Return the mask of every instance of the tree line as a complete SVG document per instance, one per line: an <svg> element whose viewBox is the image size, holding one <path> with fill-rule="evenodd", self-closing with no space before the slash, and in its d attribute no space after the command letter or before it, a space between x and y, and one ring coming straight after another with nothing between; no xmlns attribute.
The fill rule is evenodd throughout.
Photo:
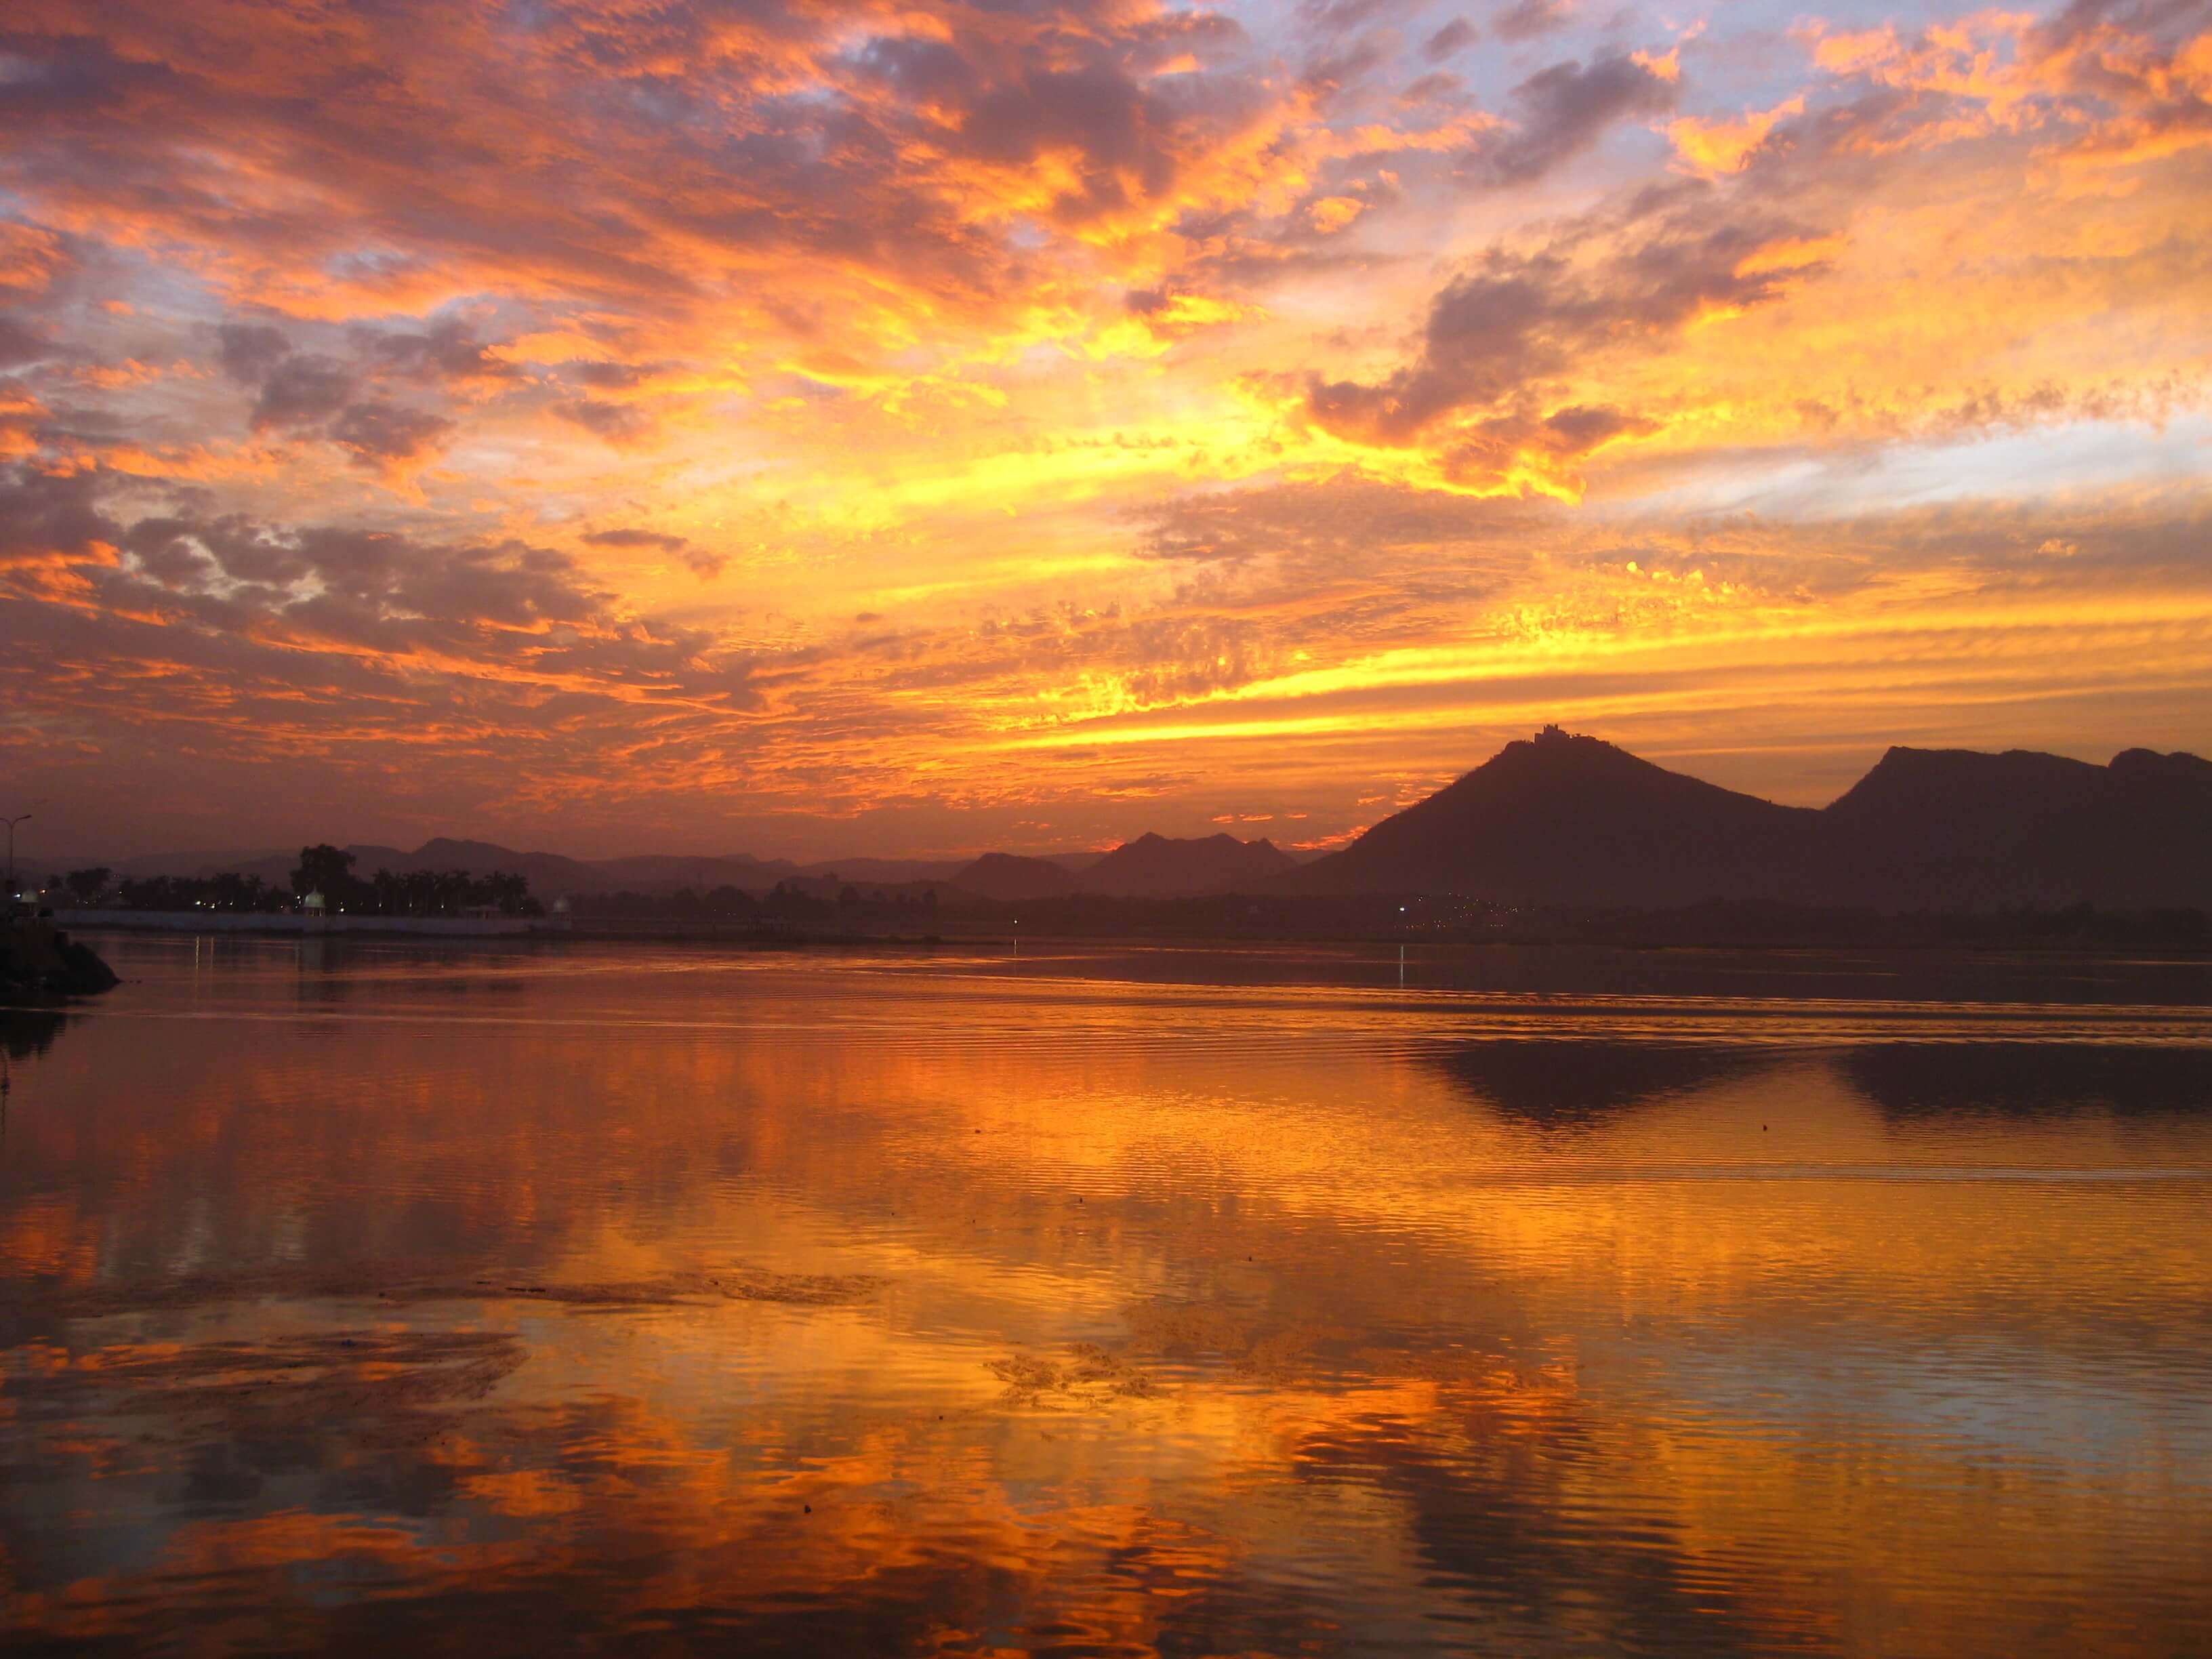
<svg viewBox="0 0 2212 1659"><path fill-rule="evenodd" d="M51 876L46 884L48 893L67 892L76 908L91 908L109 906L134 910L167 911L200 908L252 912L279 912L295 908L295 897L287 889L273 886L255 875L226 872L211 877L162 876L116 880L110 866L90 866Z"/></svg>
<svg viewBox="0 0 2212 1659"><path fill-rule="evenodd" d="M357 855L325 843L303 848L286 888L247 873L225 872L208 877L161 876L114 881L111 867L92 866L53 877L49 888L66 890L82 908L112 903L127 909L160 911L203 909L275 913L298 908L311 893L320 893L330 913L402 916L441 916L489 907L504 915L542 915L542 906L529 893L526 876L496 870L481 877L463 870L394 872L380 868L365 880L353 874Z"/></svg>
<svg viewBox="0 0 2212 1659"><path fill-rule="evenodd" d="M539 916L544 908L529 893L526 876L495 870L480 877L463 870L418 871L396 874L381 867L365 881L352 873L357 855L326 843L301 849L300 865L289 874L292 889L303 901L309 893L319 892L331 913L430 916L455 915L470 909L491 908L504 915Z"/></svg>

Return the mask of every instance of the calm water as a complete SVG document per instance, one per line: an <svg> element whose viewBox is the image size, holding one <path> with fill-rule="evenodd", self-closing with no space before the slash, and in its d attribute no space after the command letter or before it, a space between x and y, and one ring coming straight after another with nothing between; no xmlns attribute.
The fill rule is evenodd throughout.
<svg viewBox="0 0 2212 1659"><path fill-rule="evenodd" d="M20 1650L832 1652L2170 1655L2212 1653L2212 1034L2203 968L1520 952L1394 962L1382 952L866 958L574 948L506 954L282 943L106 940L128 984L88 1012L5 1015L10 1085L0 1143L0 1639Z"/></svg>

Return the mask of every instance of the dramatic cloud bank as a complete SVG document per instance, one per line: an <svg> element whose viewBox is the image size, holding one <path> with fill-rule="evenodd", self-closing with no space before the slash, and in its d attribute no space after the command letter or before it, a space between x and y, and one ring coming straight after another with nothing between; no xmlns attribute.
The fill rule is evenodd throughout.
<svg viewBox="0 0 2212 1659"><path fill-rule="evenodd" d="M2212 746L2212 0L2084 0L2046 14L1724 6L1673 17L1571 4L1314 0L1302 6L574 0L457 7L423 0L15 0L0 28L0 753L46 845L91 851L463 832L590 851L1047 849L1228 821L1287 842L1329 842L1553 718L1747 788L1819 801L1889 744Z"/></svg>

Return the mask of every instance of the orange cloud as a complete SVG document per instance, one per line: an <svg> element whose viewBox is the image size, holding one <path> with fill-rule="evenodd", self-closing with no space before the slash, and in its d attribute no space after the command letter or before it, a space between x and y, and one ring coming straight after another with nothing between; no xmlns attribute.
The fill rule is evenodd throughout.
<svg viewBox="0 0 2212 1659"><path fill-rule="evenodd" d="M252 1L27 0L13 13L0 234L0 459L10 501L6 623L25 716L92 747L62 795L189 738L204 767L281 768L336 800L406 755L422 814L612 813L637 799L718 845L727 810L857 814L892 799L988 825L1052 811L1109 836L1155 804L1220 788L1202 813L1306 811L1316 837L1370 816L1338 777L1448 775L1468 718L1515 720L1552 696L1683 732L1785 703L1810 754L1853 707L1898 720L1947 699L2008 742L2053 712L2017 678L1936 653L1889 693L1845 672L1859 636L1808 623L1824 605L1961 618L1911 504L1954 495L2008 523L2054 491L2102 507L1960 556L1980 624L2064 662L2075 710L2170 702L2200 718L2187 567L2119 554L2142 615L2063 629L2037 592L2199 512L2195 454L2212 358L2201 319L2212 35L2182 11L1970 12L1854 33L1814 27L1748 109L1710 101L1740 21L1681 36L1564 7L1517 8L1512 74L1485 80L1449 28L1409 54L1337 8L1231 14L1133 0L1108 7L549 5L527 31L503 14L420 3L313 15ZM1758 550L1660 558L1755 510ZM1062 756L1045 775L1006 768L1012 742ZM487 752L531 757L496 786L481 778ZM1541 689L1504 697L1501 664Z"/></svg>
<svg viewBox="0 0 2212 1659"><path fill-rule="evenodd" d="M1750 112L1737 119L1704 120L1685 117L1668 124L1667 133L1686 170L1711 178L1736 171L1784 118L1802 114L1806 100L1800 94L1767 110Z"/></svg>

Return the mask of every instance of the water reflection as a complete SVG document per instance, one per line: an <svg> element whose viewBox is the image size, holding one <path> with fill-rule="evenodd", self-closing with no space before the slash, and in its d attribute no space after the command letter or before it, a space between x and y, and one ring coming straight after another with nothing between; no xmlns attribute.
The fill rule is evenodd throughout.
<svg viewBox="0 0 2212 1659"><path fill-rule="evenodd" d="M46 1009L15 1007L0 1010L0 1049L9 1060L25 1060L46 1053L70 1023L65 1012Z"/></svg>
<svg viewBox="0 0 2212 1659"><path fill-rule="evenodd" d="M1412 996L1329 983L1183 985L1012 975L992 965L353 949L308 969L289 950L234 941L215 959L143 946L130 984L52 1052L27 1051L0 1196L0 1618L53 1642L193 1647L742 1644L768 1652L2177 1652L2212 1613L2212 1335L2205 1328L2212 1163L2197 1009L2182 1004L1838 1006L1612 988Z"/></svg>
<svg viewBox="0 0 2212 1659"><path fill-rule="evenodd" d="M2212 1048L2096 1044L1985 1042L1970 1045L1899 1042L1856 1046L1845 1055L1843 1066L1850 1080L1893 1120L1923 1121L1967 1115L2033 1117L2096 1111L2124 1115L2212 1113Z"/></svg>
<svg viewBox="0 0 2212 1659"><path fill-rule="evenodd" d="M1755 1048L1620 1042L1487 1040L1454 1047L1436 1058L1440 1068L1485 1106L1509 1119L1546 1128L1589 1127L1662 1098L1753 1074L1774 1065L1774 1057Z"/></svg>

